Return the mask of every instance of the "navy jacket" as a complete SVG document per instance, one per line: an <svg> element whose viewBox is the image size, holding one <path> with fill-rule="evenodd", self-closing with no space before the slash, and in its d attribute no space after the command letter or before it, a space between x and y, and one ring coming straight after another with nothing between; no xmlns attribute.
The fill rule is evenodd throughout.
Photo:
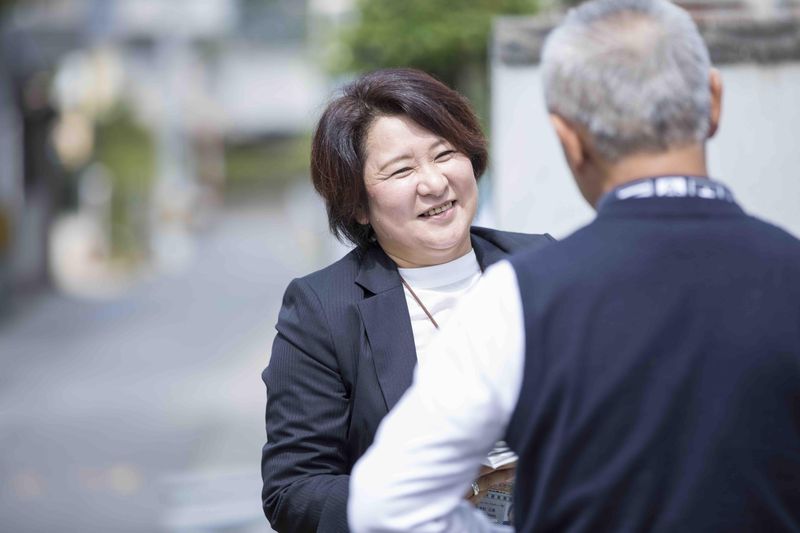
<svg viewBox="0 0 800 533"><path fill-rule="evenodd" d="M800 242L784 231L744 214L735 203L694 198L650 198L619 201L601 207L595 222L535 255L526 252L512 259L523 299L526 353L522 392L508 429L507 440L519 455L515 499L517 532L677 532L800 531Z"/></svg>
<svg viewBox="0 0 800 533"><path fill-rule="evenodd" d="M267 389L266 427L268 440L262 452L263 504L265 513L273 527L279 532L347 531L346 507L350 471L355 462L371 444L379 423L411 384L416 358L415 345L404 292L396 266L378 245L364 251L355 250L327 268L292 282L285 293L270 361L262 376ZM552 240L550 236L503 232L474 227L471 231L472 244L482 270L512 252L527 248L540 248Z"/></svg>

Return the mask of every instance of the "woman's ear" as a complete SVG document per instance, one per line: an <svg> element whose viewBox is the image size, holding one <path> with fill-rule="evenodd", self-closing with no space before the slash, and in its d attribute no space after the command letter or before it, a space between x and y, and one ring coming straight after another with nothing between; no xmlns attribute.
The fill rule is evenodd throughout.
<svg viewBox="0 0 800 533"><path fill-rule="evenodd" d="M369 217L365 209L359 208L358 212L356 215L356 221L360 224L364 225L368 225L369 223Z"/></svg>

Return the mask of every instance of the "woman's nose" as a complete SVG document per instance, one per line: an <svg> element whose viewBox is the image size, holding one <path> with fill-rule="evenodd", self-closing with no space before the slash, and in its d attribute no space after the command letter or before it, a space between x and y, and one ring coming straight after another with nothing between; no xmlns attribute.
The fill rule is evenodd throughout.
<svg viewBox="0 0 800 533"><path fill-rule="evenodd" d="M435 196L440 196L445 192L448 186L448 181L446 177L437 167L433 165L423 168L419 174L418 188L418 193L424 196L428 195Z"/></svg>

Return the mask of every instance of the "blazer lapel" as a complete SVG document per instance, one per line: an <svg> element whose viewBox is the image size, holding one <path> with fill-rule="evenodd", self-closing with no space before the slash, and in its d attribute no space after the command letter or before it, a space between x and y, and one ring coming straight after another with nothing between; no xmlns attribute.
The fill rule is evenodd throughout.
<svg viewBox="0 0 800 533"><path fill-rule="evenodd" d="M403 289L396 266L378 246L374 246L366 251L355 282L373 294L357 304L371 349L379 383L386 403L387 410L391 410L411 384L417 360L413 333Z"/></svg>
<svg viewBox="0 0 800 533"><path fill-rule="evenodd" d="M477 234L471 233L471 241L473 249L482 272L486 270L490 266L496 262L507 257L508 253L493 243Z"/></svg>
<svg viewBox="0 0 800 533"><path fill-rule="evenodd" d="M378 379L386 404L387 410L391 410L413 381L413 375L417 360L414 338L404 291L394 262L377 246L373 246L364 253L355 282L371 294L357 304L370 346ZM482 270L507 256L506 252L488 240L473 233L471 237L476 256Z"/></svg>

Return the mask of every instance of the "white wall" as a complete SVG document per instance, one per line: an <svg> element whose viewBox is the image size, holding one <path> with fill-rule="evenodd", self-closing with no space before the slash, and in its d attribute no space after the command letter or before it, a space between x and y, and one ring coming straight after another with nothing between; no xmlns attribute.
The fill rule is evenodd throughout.
<svg viewBox="0 0 800 533"><path fill-rule="evenodd" d="M774 65L729 65L721 68L724 86L722 122L718 135L709 143L709 165L711 175L729 185L740 202L748 212L778 225L800 237L800 64L785 63ZM572 180L545 111L538 66L508 66L495 63L492 69L492 204L498 227L515 231L548 232L557 237L563 237L592 219L593 212L580 195Z"/></svg>
<svg viewBox="0 0 800 533"><path fill-rule="evenodd" d="M723 110L719 133L709 146L709 164L711 174L729 185L744 208L752 214L783 227L795 235L800 237L800 63L767 66L739 65L721 68L724 86Z"/></svg>

